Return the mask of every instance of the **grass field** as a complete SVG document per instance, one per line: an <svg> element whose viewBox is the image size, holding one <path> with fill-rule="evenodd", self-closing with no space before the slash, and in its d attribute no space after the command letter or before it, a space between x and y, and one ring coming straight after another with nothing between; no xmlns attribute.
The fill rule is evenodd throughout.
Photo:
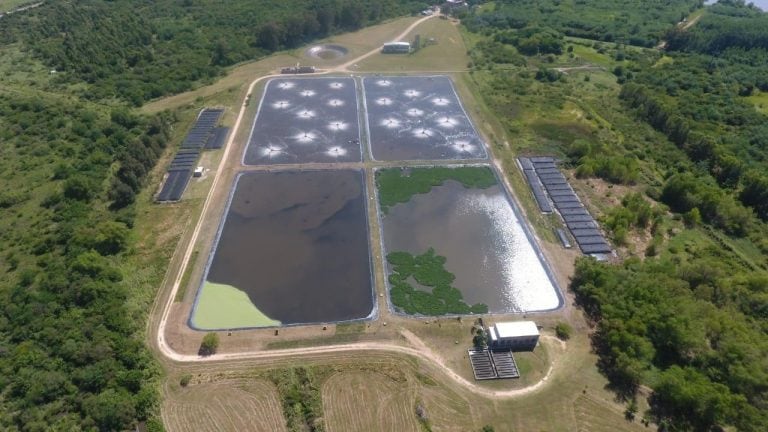
<svg viewBox="0 0 768 432"><path fill-rule="evenodd" d="M384 42L389 42L417 19L416 17L406 17L392 20L381 24L365 28L356 32L346 33L321 40L310 45L331 44L340 45L348 49L348 53L344 57L326 60L314 58L306 55L306 51L307 47L300 48L292 52L303 64L316 66L322 68L326 68L341 64L381 46Z"/></svg>
<svg viewBox="0 0 768 432"><path fill-rule="evenodd" d="M768 114L768 92L759 92L759 93L745 98L747 101L753 104L756 110L764 114Z"/></svg>
<svg viewBox="0 0 768 432"><path fill-rule="evenodd" d="M413 54L385 54L377 53L359 63L357 68L351 69L362 72L416 72L462 71L467 70L467 64L469 60L466 47L459 31L458 25L448 20L436 19L430 19L412 31L402 40L412 42L416 35L420 35L422 44L431 38L435 39L435 44L425 46Z"/></svg>
<svg viewBox="0 0 768 432"><path fill-rule="evenodd" d="M635 422L630 423L624 418L624 414L618 411L606 410L603 404L587 395L580 395L573 403L573 407L577 423L577 432L612 432L616 430L617 424L624 424L627 431L640 431L648 429Z"/></svg>
<svg viewBox="0 0 768 432"><path fill-rule="evenodd" d="M412 414L415 408L415 396L411 386L401 385L386 376L374 373L346 372L334 375L325 382L322 389L322 395L326 425L328 432L346 432L382 430L387 431L418 432L420 428L416 416Z"/></svg>
<svg viewBox="0 0 768 432"><path fill-rule="evenodd" d="M248 430L282 430L274 423L281 421L279 397L274 387L262 379L297 365L310 365L322 396L323 425L327 431L391 430L404 431L424 431L416 412L419 405L432 431L476 431L485 425L491 425L498 431L637 431L654 430L624 419L623 408L605 388L606 381L596 370L588 339L580 334L568 343L562 358L542 389L516 398L490 398L470 393L445 376L443 371L433 365L391 353L379 352L362 352L327 354L312 357L273 359L256 365L249 361L231 362L225 366L197 365L186 366L184 370L192 376L191 383L186 389L178 386L178 377L170 377L174 382L166 387L163 415L169 431L190 430L189 425L198 420L202 427L193 430L209 430L213 427L228 431L240 422L255 421ZM513 388L517 380L498 380L490 387L496 391ZM220 405L222 400L230 401L244 412L238 418L231 409ZM254 394L263 395L257 400L252 399ZM205 406L197 405L204 401L211 401ZM267 406L273 413L266 415ZM192 414L198 408L201 414Z"/></svg>
<svg viewBox="0 0 768 432"><path fill-rule="evenodd" d="M215 431L258 431L269 432L286 430L276 389L272 383L261 380L239 380L235 381L221 381L212 383L192 384L185 388L175 389L173 398L167 398L162 410L166 430L170 432L194 431L198 432Z"/></svg>

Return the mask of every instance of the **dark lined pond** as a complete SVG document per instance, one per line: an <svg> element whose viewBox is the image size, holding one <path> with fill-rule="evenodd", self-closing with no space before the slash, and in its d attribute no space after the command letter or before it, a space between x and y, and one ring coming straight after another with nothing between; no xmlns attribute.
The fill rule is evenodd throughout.
<svg viewBox="0 0 768 432"><path fill-rule="evenodd" d="M367 124L373 159L382 161L413 160L476 159L486 159L487 155L483 143L462 106L450 79L446 76L369 77L363 78Z"/></svg>
<svg viewBox="0 0 768 432"><path fill-rule="evenodd" d="M245 173L239 178L193 311L191 326L203 329L265 326L270 325L328 322L366 318L373 310L373 300L364 184L362 171L335 170L331 171L294 171ZM243 299L243 292L251 304Z"/></svg>
<svg viewBox="0 0 768 432"><path fill-rule="evenodd" d="M349 77L324 77L302 78L274 78L267 83L254 121L243 161L247 165L263 165L319 162L326 163L360 161L361 155L356 86L356 81Z"/></svg>

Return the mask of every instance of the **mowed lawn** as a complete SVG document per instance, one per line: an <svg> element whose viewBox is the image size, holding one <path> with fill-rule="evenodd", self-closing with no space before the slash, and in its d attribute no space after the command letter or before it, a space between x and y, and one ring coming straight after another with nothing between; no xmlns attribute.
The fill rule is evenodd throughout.
<svg viewBox="0 0 768 432"><path fill-rule="evenodd" d="M180 387L173 392L174 396L165 399L162 409L162 416L166 430L172 432L199 431L197 432L232 431L276 432L286 430L277 390L271 382L260 380L236 380L199 384L193 383L184 388Z"/></svg>
<svg viewBox="0 0 768 432"><path fill-rule="evenodd" d="M403 386L386 376L380 374L351 371L334 375L325 382L322 389L323 408L327 431L332 432L346 432L382 430L387 431L417 432L421 429L415 416L411 414L415 403L415 393L409 390L409 386Z"/></svg>
<svg viewBox="0 0 768 432"><path fill-rule="evenodd" d="M421 49L411 54L386 54L378 53L368 57L350 70L365 72L427 72L460 71L466 70L469 59L466 48L457 24L449 20L434 18L426 21L411 31L402 41L412 42L418 34L423 45ZM433 44L428 43L429 39L435 39Z"/></svg>
<svg viewBox="0 0 768 432"><path fill-rule="evenodd" d="M326 376L317 382L322 402L322 423L326 431L392 430L417 432L423 430L459 432L480 430L485 425L493 426L496 431L619 431L636 432L653 430L642 425L639 420L629 421L624 418L624 406L615 402L614 395L605 389L606 381L597 371L587 336L579 335L569 341L557 361L555 368L541 389L512 397L488 397L476 394L459 385L434 364L386 352L331 353L313 359L309 357L267 361L263 367L233 362L230 370L223 364L213 374L209 365L196 365L185 368L193 378L187 388L178 387L178 377L170 378L166 386L163 418L169 431L185 430L195 424L194 430L232 430L251 422L246 430L280 430L284 420L280 400L288 395L280 395L275 387L261 377L271 369L294 366L299 362L304 366L315 368L315 376ZM492 383L479 383L484 387L495 390L514 388L514 380L499 380Z"/></svg>

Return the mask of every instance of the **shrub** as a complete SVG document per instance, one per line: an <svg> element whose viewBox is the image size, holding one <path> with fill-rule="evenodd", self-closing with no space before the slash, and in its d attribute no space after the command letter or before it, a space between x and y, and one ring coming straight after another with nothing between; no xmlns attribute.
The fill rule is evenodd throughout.
<svg viewBox="0 0 768 432"><path fill-rule="evenodd" d="M560 339L564 341L570 339L572 332L572 327L568 324L563 322L559 322L555 327L556 336Z"/></svg>
<svg viewBox="0 0 768 432"><path fill-rule="evenodd" d="M207 356L215 354L218 348L219 344L219 338L217 333L211 332L205 335L202 341L199 351L199 355L203 356Z"/></svg>
<svg viewBox="0 0 768 432"><path fill-rule="evenodd" d="M191 375L189 374L184 374L180 379L180 385L183 387L185 387L190 383L191 379Z"/></svg>

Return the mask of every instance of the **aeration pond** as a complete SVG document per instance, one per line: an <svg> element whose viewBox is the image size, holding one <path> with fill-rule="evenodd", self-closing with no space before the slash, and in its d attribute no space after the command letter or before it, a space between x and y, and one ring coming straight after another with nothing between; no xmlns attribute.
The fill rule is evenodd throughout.
<svg viewBox="0 0 768 432"><path fill-rule="evenodd" d="M364 100L372 159L381 161L426 160L486 159L487 155L483 144L469 118L463 108L451 81L447 76L414 76L386 77L363 77Z"/></svg>
<svg viewBox="0 0 768 432"><path fill-rule="evenodd" d="M197 295L190 319L190 326L201 330L247 328L297 324L326 323L366 318L373 312L373 300L364 181L361 170L287 171L276 172L248 172L239 176Z"/></svg>
<svg viewBox="0 0 768 432"><path fill-rule="evenodd" d="M315 78L274 78L267 83L252 128L243 162L247 165L264 165L310 163L325 163L361 161L360 133L355 79L347 77Z"/></svg>
<svg viewBox="0 0 768 432"><path fill-rule="evenodd" d="M482 313L520 313L552 310L561 306L562 301L545 263L530 234L523 225L506 191L499 183L493 170L487 165L474 166L418 168L390 168L376 170L382 237L391 303L396 311L410 315L432 315Z"/></svg>

